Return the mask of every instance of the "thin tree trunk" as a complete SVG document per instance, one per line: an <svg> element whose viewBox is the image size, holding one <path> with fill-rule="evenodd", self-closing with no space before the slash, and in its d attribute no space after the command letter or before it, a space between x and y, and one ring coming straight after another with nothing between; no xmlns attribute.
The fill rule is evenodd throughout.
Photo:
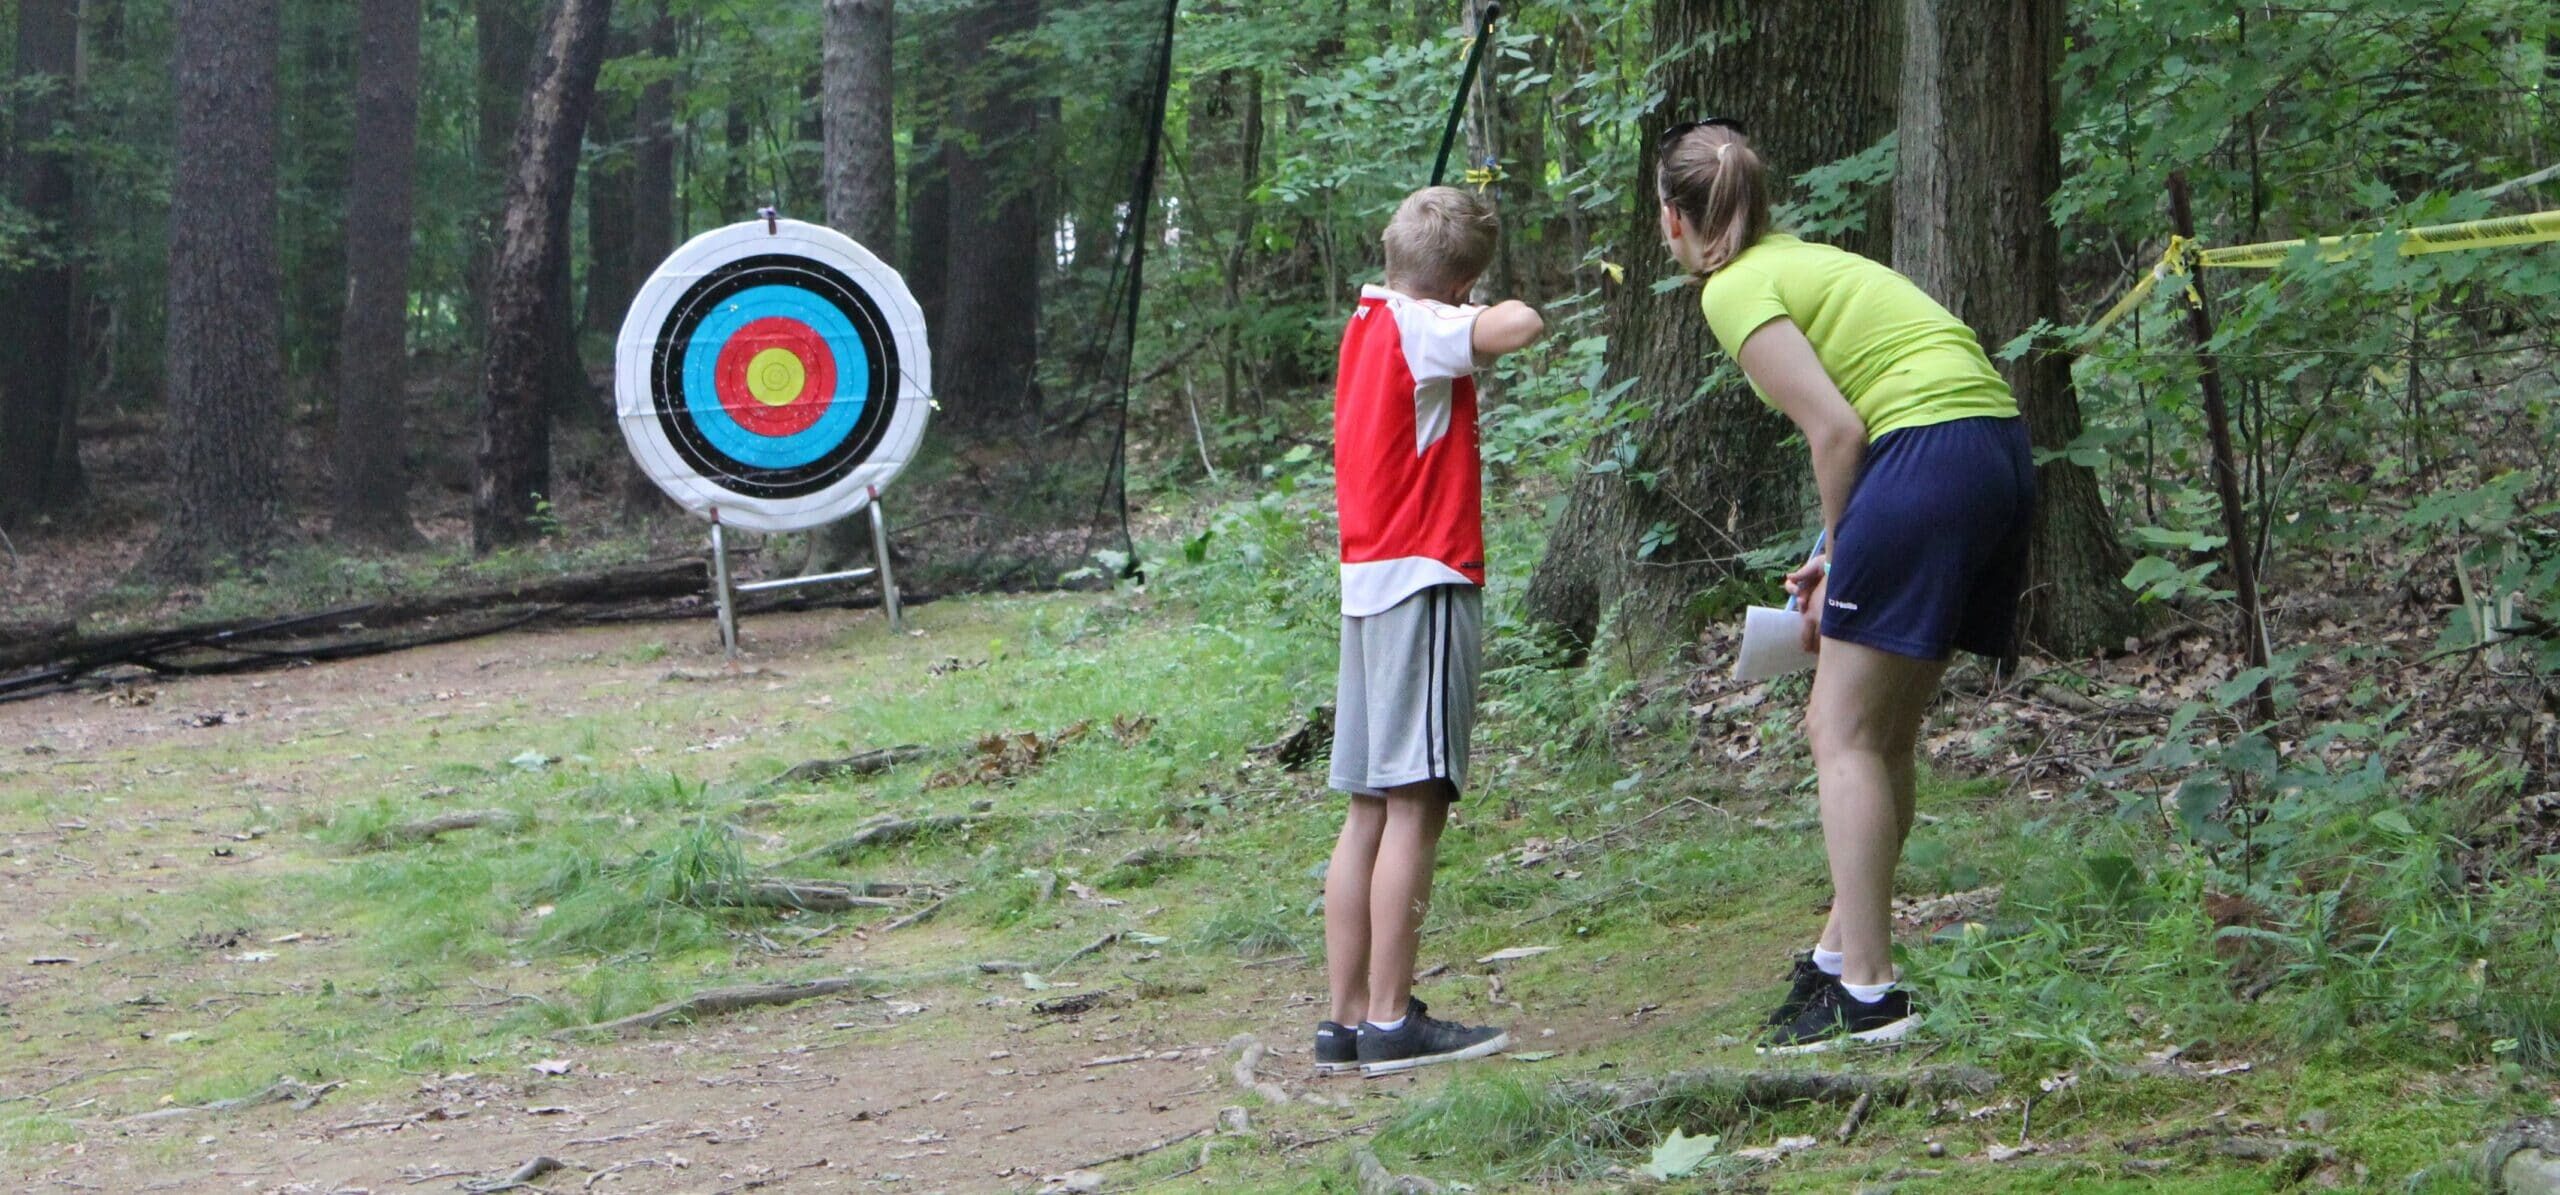
<svg viewBox="0 0 2560 1195"><path fill-rule="evenodd" d="M894 0L826 0L822 76L822 131L827 223L887 260L893 260L897 221L893 69ZM868 519L846 517L812 532L805 569L812 574L846 569L860 561L867 546Z"/></svg>
<svg viewBox="0 0 2560 1195"><path fill-rule="evenodd" d="M347 184L354 153L348 98L358 85L348 51L354 40L341 9L301 12L287 22L292 67L283 77L293 85L284 94L284 126L292 131L279 145L282 212L280 259L284 282L282 344L288 380L324 387L338 375L339 336L345 317L347 264L344 219L350 200Z"/></svg>
<svg viewBox="0 0 2560 1195"><path fill-rule="evenodd" d="M421 0L362 0L354 143L364 148L350 174L347 226L348 295L342 327L336 451L335 534L352 542L398 548L419 542L407 505L406 418L407 354L406 338L421 51Z"/></svg>
<svg viewBox="0 0 2560 1195"><path fill-rule="evenodd" d="M1612 306L1607 378L1634 381L1651 410L1619 440L1605 435L1593 448L1528 589L1530 615L1586 645L1613 608L1623 629L1654 647L1684 640L1697 621L1689 607L1693 595L1738 571L1740 555L1807 523L1806 460L1786 445L1791 426L1742 385L1707 386L1707 374L1723 359L1697 309L1697 290L1684 287L1657 294L1651 283L1679 273L1660 241L1652 164L1661 127L1681 119L1720 114L1743 122L1776 177L1785 178L1869 148L1894 126L1894 0L1655 0L1655 46L1688 45L1713 35L1726 43L1667 62L1660 80L1667 100L1641 130L1634 225L1626 230L1627 276ZM1844 247L1879 258L1887 239L1873 223L1868 234L1841 238Z"/></svg>
<svg viewBox="0 0 2560 1195"><path fill-rule="evenodd" d="M672 253L677 238L674 117L675 87L672 77L662 76L642 89L636 106L631 239L631 282L633 294ZM662 509L660 491L633 459L622 458L620 503L625 516ZM645 33L645 53L663 63L673 63L677 52L675 25L665 0L656 0Z"/></svg>
<svg viewBox="0 0 2560 1195"><path fill-rule="evenodd" d="M2060 183L2058 83L2065 15L2062 0L1999 0L1993 7L1945 0L1904 0L1905 34L1894 238L1896 266L1968 324L1992 354L2042 321L2061 322L2058 235L2047 206ZM2025 616L2026 641L2058 657L2115 649L2141 628L2129 593L2120 582L2128 567L2092 469L2058 458L2038 468L2039 499ZM2018 398L2037 448L2060 451L2079 436L2081 421L2067 353L2049 343L1999 366Z"/></svg>
<svg viewBox="0 0 2560 1195"><path fill-rule="evenodd" d="M76 486L76 469L61 468L65 433L77 434L70 415L74 403L73 258L69 253L45 252L40 244L37 256L22 268L0 275L0 526L16 526L67 499ZM59 245L69 239L76 210L71 156L53 143L73 110L78 17L76 0L20 0L13 73L15 118L8 131L7 199L45 232L41 241Z"/></svg>
<svg viewBox="0 0 2560 1195"><path fill-rule="evenodd" d="M581 323L582 333L610 337L618 330L636 290L633 227L636 219L635 106L630 96L599 95L586 139L592 147L587 184L588 268ZM627 33L609 38L608 58L629 57L635 50Z"/></svg>
<svg viewBox="0 0 2560 1195"><path fill-rule="evenodd" d="M550 431L546 414L546 357L557 350L544 317L568 248L566 235L579 148L602 59L612 0L555 0L523 109L492 283L473 519L474 550L484 553L535 537L537 511L550 491Z"/></svg>
<svg viewBox="0 0 2560 1195"><path fill-rule="evenodd" d="M542 30L535 24L530 0L471 0L474 17L476 64L476 134L474 141L481 230L466 268L466 282L473 300L468 308L475 337L483 336L504 202L508 189L517 131L535 51Z"/></svg>
<svg viewBox="0 0 2560 1195"><path fill-rule="evenodd" d="M976 0L959 19L959 62L975 64L984 86L968 89L955 104L963 137L949 155L950 213L948 294L944 319L948 350L935 353L941 406L959 426L981 431L1021 423L1036 412L1032 370L1037 351L1045 225L1033 189L1039 185L1032 150L1038 131L1038 108L1026 98L1030 63L1005 49L1007 42L1035 27L1040 12L1036 0Z"/></svg>
<svg viewBox="0 0 2560 1195"><path fill-rule="evenodd" d="M145 558L144 572L173 580L199 577L217 563L256 560L290 534L282 509L284 428L278 343L280 288L276 248L279 0L179 0L174 13L178 128L169 220L167 398L173 491L159 540Z"/></svg>

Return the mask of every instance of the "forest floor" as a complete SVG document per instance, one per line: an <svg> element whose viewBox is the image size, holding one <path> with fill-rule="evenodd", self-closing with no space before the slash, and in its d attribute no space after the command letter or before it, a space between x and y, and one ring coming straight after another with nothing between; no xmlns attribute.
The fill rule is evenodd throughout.
<svg viewBox="0 0 2560 1195"><path fill-rule="evenodd" d="M30 1190L488 1190L545 1156L549 1191L1409 1190L1620 1189L1672 1128L1721 1139L1691 1179L1747 1189L2275 1191L2300 1185L2465 1190L2459 1159L2505 1122L2550 1108L2554 1087L2467 1047L2431 1056L2341 1047L2121 996L2100 1015L1980 1027L1981 1012L1942 1006L1918 1047L1776 1068L1746 1038L1821 911L1822 862L1784 702L1689 671L1623 693L1609 750L1558 750L1536 715L1540 681L1497 681L1471 798L1447 841L1420 992L1440 1014L1512 1028L1510 1055L1395 1081L1314 1080L1305 1047L1322 1002L1318 878L1340 807L1303 763L1305 714L1330 696L1331 644L1318 627L1128 591L935 602L897 636L873 612L784 615L751 621L745 666L724 666L707 622L510 636L282 673L149 683L0 707L0 1182ZM2018 885L2056 845L2106 842L2112 812L2076 809L2036 780L2069 760L1980 754L1986 728L2034 731L2066 711L1957 688L1931 735L1940 758L1906 874L1906 944L1954 974L2004 919L1999 879ZM616 1031L584 1029L716 987L765 981L850 981L814 999ZM838 883L878 908L733 910L721 895L772 875ZM2025 1000L2078 1010L2111 962L2076 942ZM794 764L913 743L932 752L874 773L776 781ZM1925 1093L1848 1107L1844 1076L1905 1077ZM890 817L945 820L814 856ZM482 824L430 835L427 820L467 811Z"/></svg>

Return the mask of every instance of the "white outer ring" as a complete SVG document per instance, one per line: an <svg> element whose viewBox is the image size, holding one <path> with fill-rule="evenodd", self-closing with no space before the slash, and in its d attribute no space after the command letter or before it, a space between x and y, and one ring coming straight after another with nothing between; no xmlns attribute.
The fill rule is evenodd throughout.
<svg viewBox="0 0 2560 1195"><path fill-rule="evenodd" d="M639 290L620 332L616 360L617 418L629 448L644 471L667 494L690 511L730 526L765 532L803 531L857 513L912 460L926 427L931 400L931 361L922 312L900 276L858 243L831 229L795 220L781 220L771 232L760 219L707 232L682 245ZM657 337L677 300L700 278L739 259L775 253L799 255L839 271L867 293L880 310L894 342L900 376L893 381L896 407L889 426L868 458L827 489L793 498L759 498L737 493L696 472L677 451L657 419L649 383Z"/></svg>

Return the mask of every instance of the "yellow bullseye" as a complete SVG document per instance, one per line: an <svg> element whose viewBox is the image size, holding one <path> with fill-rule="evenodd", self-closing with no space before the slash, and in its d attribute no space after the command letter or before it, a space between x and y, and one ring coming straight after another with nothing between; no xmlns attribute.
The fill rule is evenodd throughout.
<svg viewBox="0 0 2560 1195"><path fill-rule="evenodd" d="M756 400L770 406L786 405L799 397L806 382L806 368L797 355L787 349L776 347L760 351L751 359L746 372L747 389Z"/></svg>

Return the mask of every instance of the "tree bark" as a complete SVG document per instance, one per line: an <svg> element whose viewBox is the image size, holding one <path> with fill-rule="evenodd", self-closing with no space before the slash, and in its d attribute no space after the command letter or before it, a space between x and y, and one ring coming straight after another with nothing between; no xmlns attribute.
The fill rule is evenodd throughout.
<svg viewBox="0 0 2560 1195"><path fill-rule="evenodd" d="M656 78L642 89L636 105L633 157L632 224L630 244L633 295L672 253L677 239L674 111L675 85L670 72ZM620 507L627 518L662 509L662 493L636 461L625 456L621 462ZM644 52L661 64L672 64L677 56L676 29L665 0L656 0L644 36Z"/></svg>
<svg viewBox="0 0 2560 1195"><path fill-rule="evenodd" d="M1040 12L1037 0L976 0L958 19L958 60L982 74L955 102L961 135L949 154L950 219L948 291L944 316L946 351L935 352L940 407L961 427L981 432L1018 425L1037 412L1032 373L1037 354L1040 286L1047 229L1034 194L1038 109L1028 98L1030 64L1006 48L1008 42L1035 27Z"/></svg>
<svg viewBox="0 0 2560 1195"><path fill-rule="evenodd" d="M145 559L144 572L177 581L199 577L219 562L254 561L287 537L280 464L285 455L278 331L280 288L276 247L279 0L181 0L175 9L178 130L169 221L167 400L173 494L159 539Z"/></svg>
<svg viewBox="0 0 2560 1195"><path fill-rule="evenodd" d="M1664 106L1642 124L1625 282L1612 303L1606 377L1637 380L1632 394L1651 408L1619 441L1605 433L1594 445L1526 594L1529 614L1586 646L1613 609L1623 627L1656 648L1664 635L1684 639L1695 627L1693 595L1737 572L1741 555L1805 524L1807 461L1786 445L1791 426L1740 383L1707 386L1710 368L1722 362L1690 286L1655 294L1652 283L1680 272L1660 242L1652 164L1661 128L1682 119L1720 114L1743 122L1775 178L1786 178L1868 148L1894 127L1894 0L1655 0L1654 45L1715 44L1671 61L1663 68ZM1843 247L1878 258L1888 237L1872 224L1864 235L1841 238ZM1640 548L1658 526L1673 533L1646 558Z"/></svg>
<svg viewBox="0 0 2560 1195"><path fill-rule="evenodd" d="M1895 266L1970 326L1992 354L2042 320L2061 322L2058 233L2047 207L2060 182L2059 72L2065 14L2062 0L1999 0L1994 10L1942 0L1906 0L1894 238ZM2129 568L2091 469L2058 458L2037 468L2039 492L2024 621L2026 643L2065 658L2115 648L2141 628L2130 595L2119 580ZM2013 361L1999 362L2041 450L2062 450L2080 434L2081 421L2066 351L2049 342Z"/></svg>
<svg viewBox="0 0 2560 1195"><path fill-rule="evenodd" d="M546 415L546 359L557 350L543 313L567 253L567 232L579 147L603 56L612 0L554 0L519 127L489 305L484 391L473 514L473 548L484 553L533 538L538 532L535 515L550 487L550 431Z"/></svg>
<svg viewBox="0 0 2560 1195"><path fill-rule="evenodd" d="M0 275L0 526L17 526L68 498L77 486L76 456L66 470L61 449L66 434L76 434L71 417L74 401L73 256L41 250L26 266ZM68 239L74 221L75 197L71 157L53 142L72 112L77 51L78 0L22 0L18 7L13 79L17 92L8 142L7 199L56 246Z"/></svg>
<svg viewBox="0 0 2560 1195"><path fill-rule="evenodd" d="M474 140L481 232L474 244L466 278L474 302L468 308L475 334L486 335L481 323L487 314L502 208L506 196L518 124L541 29L535 23L531 0L471 0L475 35L476 134Z"/></svg>
<svg viewBox="0 0 2560 1195"><path fill-rule="evenodd" d="M407 317L421 52L421 0L364 0L359 16L355 144L364 148L350 172L347 226L348 295L341 335L333 527L338 538L362 544L404 549L421 541L407 507L408 472L406 458Z"/></svg>
<svg viewBox="0 0 2560 1195"><path fill-rule="evenodd" d="M893 72L894 0L826 0L821 105L826 222L886 260L895 260L896 178ZM867 547L868 518L842 518L812 532L805 569L812 574L844 570L860 562Z"/></svg>

